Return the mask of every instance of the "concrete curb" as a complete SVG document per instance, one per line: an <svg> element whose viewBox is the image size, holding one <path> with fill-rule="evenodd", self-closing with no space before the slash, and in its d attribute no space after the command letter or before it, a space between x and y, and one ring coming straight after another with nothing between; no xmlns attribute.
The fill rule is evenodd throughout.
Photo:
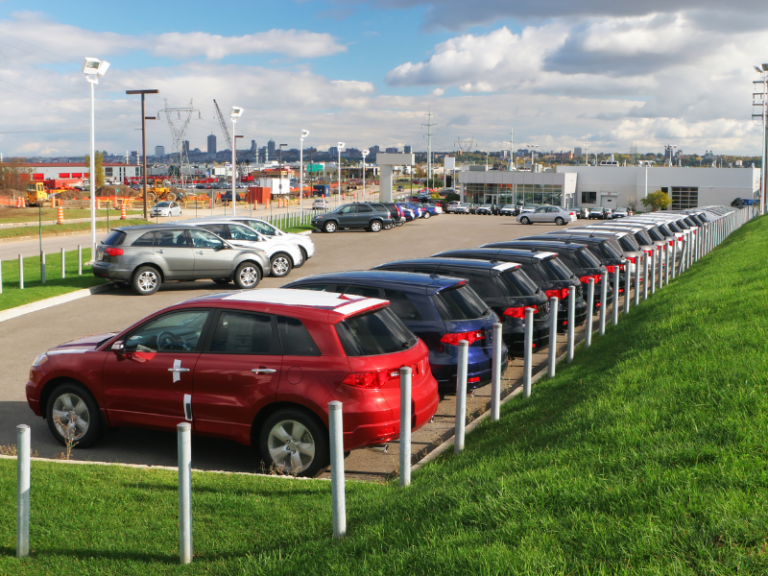
<svg viewBox="0 0 768 576"><path fill-rule="evenodd" d="M2 322L34 312L76 300L96 294L114 289L115 285L112 282L86 289L83 289L20 306L0 312L0 322Z"/></svg>

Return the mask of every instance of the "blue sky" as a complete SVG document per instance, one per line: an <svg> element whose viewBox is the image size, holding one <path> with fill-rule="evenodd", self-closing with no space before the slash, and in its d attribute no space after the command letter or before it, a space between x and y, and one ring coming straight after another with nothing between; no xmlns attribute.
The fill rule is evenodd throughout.
<svg viewBox="0 0 768 576"><path fill-rule="evenodd" d="M159 88L162 94L147 101L150 115L164 106L186 106L191 99L199 113L189 123L190 146L204 148L206 134L221 136L211 101L215 98L227 116L231 104L247 108L237 130L262 146L270 137L295 147L302 128L312 131L305 144L323 149L339 140L360 148L374 145L427 147L422 124L428 109L436 115L435 148L453 151L457 138L474 138L482 150L507 148L510 130L514 127L516 148L535 142L543 149L566 150L590 141L590 150L625 152L634 144L642 151L658 151L671 142L686 151L759 154L759 129L750 123L753 64L767 60L768 31L758 16L768 10L760 1L746 0L724 11L715 0L638 2L494 0L428 2L424 0L287 0L283 3L201 2L157 2L103 3L93 10L71 2L0 0L0 89L6 105L0 109L0 150L7 155L78 155L88 149L89 89L79 70L83 55L110 60L112 68L97 87L97 148L116 152L138 149L138 100L124 95L125 88ZM150 122L147 146L171 145L168 123Z"/></svg>

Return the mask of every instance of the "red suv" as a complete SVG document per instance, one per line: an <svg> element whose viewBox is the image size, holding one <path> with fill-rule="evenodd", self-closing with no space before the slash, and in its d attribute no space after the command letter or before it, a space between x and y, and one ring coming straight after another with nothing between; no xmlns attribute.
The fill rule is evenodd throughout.
<svg viewBox="0 0 768 576"><path fill-rule="evenodd" d="M52 434L63 443L68 437L84 448L98 441L107 427L130 426L172 431L180 421L190 421L196 434L230 439L246 445L258 444L263 462L286 472L311 476L329 463L329 451L327 403L335 399L344 403L344 450L386 443L399 436L400 398L399 367L412 366L413 429L419 428L436 413L440 397L428 363L428 348L389 309L387 300L300 290L269 289L201 297L163 309L120 333L88 336L54 348L36 358L25 390L31 410L47 419Z"/></svg>

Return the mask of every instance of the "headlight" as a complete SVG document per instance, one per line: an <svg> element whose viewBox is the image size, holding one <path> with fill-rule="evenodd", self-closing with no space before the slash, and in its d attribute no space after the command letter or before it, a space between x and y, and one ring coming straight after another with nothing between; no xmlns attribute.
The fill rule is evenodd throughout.
<svg viewBox="0 0 768 576"><path fill-rule="evenodd" d="M38 356L33 363L32 368L36 368L40 366L48 360L48 356L47 353L43 353L39 355Z"/></svg>

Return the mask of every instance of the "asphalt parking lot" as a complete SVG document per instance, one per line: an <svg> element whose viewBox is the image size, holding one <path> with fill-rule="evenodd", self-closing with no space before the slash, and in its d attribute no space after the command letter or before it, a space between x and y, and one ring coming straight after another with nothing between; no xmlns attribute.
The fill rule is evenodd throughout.
<svg viewBox="0 0 768 576"><path fill-rule="evenodd" d="M0 323L0 349L3 353L0 377L0 445L16 444L16 425L26 423L32 427L32 447L41 457L56 458L64 448L53 439L44 420L32 414L26 402L24 388L31 363L38 354L58 344L86 335L121 330L157 310L184 300L222 290L220 286L212 282L169 283L153 296L141 297L127 289L114 290ZM344 231L333 234L314 233L317 254L302 267L294 270L287 279L265 278L259 287L278 287L292 280L315 274L348 270L367 269L390 260L428 256L442 250L476 247L484 243L512 239L559 228L555 225L543 224L522 227L511 217L463 215L442 215L436 218L417 221L396 229L375 234L362 231ZM75 450L74 459L156 465L176 465L176 440L174 434L135 429L122 429L106 436L98 446L84 450ZM195 438L193 462L195 468L250 472L259 471L250 448L217 439ZM437 419L443 418L447 427L450 413L453 398L449 397L439 411ZM370 456L349 463L362 466L368 458L396 461L395 455L384 456L366 451ZM414 444L421 442L424 447L440 439L414 437ZM478 400L469 404L479 409L487 400L478 392Z"/></svg>

